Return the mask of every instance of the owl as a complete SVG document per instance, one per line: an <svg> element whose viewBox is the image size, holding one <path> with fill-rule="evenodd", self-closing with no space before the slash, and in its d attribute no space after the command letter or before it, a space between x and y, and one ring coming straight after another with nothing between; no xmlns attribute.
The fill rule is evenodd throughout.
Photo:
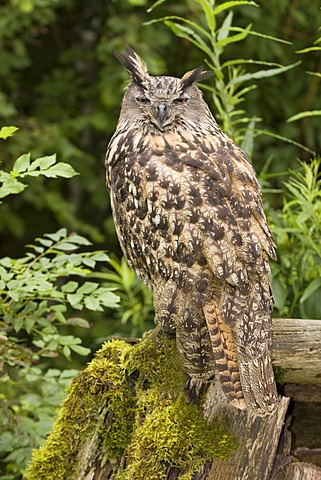
<svg viewBox="0 0 321 480"><path fill-rule="evenodd" d="M190 378L206 382L213 381L215 374L219 377L222 389L229 401L239 409L249 408L261 416L274 413L278 399L270 357L272 300L269 279L269 257L275 258L275 244L263 211L260 188L254 170L243 151L221 131L195 83L209 76L201 67L185 73L182 78L150 75L143 60L129 47L125 53L115 53L118 59L128 71L132 79L125 91L118 123L107 149L106 160L107 181L115 225L120 244L128 263L153 293L155 312L155 322L161 330L175 336L183 367Z"/></svg>

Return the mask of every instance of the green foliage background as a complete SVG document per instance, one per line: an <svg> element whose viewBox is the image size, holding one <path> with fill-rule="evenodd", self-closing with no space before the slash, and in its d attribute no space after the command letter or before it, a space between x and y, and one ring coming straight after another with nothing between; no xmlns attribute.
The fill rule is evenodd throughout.
<svg viewBox="0 0 321 480"><path fill-rule="evenodd" d="M321 138L320 7L315 0L230 1L196 0L165 1L133 0L94 1L74 0L10 0L0 4L0 126L15 125L19 130L3 128L0 137L0 197L4 199L0 207L0 268L1 272L0 325L0 349L3 356L0 374L0 432L0 479L5 480L21 479L32 448L40 443L49 429L67 383L88 357L80 357L95 349L110 336L135 336L152 327L153 309L150 294L123 261L114 229L105 185L104 154L116 124L127 73L115 59L113 52L130 45L145 59L152 74L180 75L200 64L215 70L215 76L204 85L204 94L222 128L246 150L260 176L267 213L278 244L278 261L272 264L272 282L276 305L275 315L321 318L321 238L320 149ZM56 302L53 309L48 297Z"/></svg>
<svg viewBox="0 0 321 480"><path fill-rule="evenodd" d="M103 161L106 145L115 127L122 95L122 88L128 80L127 74L114 58L114 49L122 50L128 44L137 49L148 64L152 73L181 75L188 69L204 64L205 54L183 38L176 37L161 23L144 26L144 22L167 15L181 15L204 26L205 21L200 6L195 0L164 2L149 13L145 12L153 2L141 0L96 1L74 0L13 0L0 7L0 55L1 59L0 82L0 124L19 126L20 130L14 141L1 146L0 158L3 166L10 168L16 157L29 150L37 157L57 153L59 159L69 163L80 173L80 177L68 182L57 182L49 188L46 181L34 183L23 198L13 198L3 209L0 221L2 248L7 254L8 244L14 252L36 235L65 225L106 246L105 238L109 239L108 248L117 248L105 187ZM259 1L260 7L246 6L234 8L234 25L244 27L253 22L255 31L280 38L292 44L270 42L263 38L249 35L244 42L229 44L222 54L223 61L239 58L289 65L301 60L300 66L281 75L264 79L246 97L244 106L248 117L262 117L258 127L301 143L315 151L320 149L320 121L318 117L287 123L287 117L304 110L321 110L319 90L320 78L307 75L305 71L316 71L320 66L320 51L298 54L298 50L311 46L317 38L320 21L320 11L316 1L294 2L284 0L267 2ZM293 165L297 156L308 158L308 153L272 137L261 135L256 141L253 156L255 166L259 172L268 159L272 160L269 171L283 171ZM224 11L217 17L221 21L225 17ZM255 66L247 65L250 72L256 70ZM212 102L212 111L217 112Z"/></svg>

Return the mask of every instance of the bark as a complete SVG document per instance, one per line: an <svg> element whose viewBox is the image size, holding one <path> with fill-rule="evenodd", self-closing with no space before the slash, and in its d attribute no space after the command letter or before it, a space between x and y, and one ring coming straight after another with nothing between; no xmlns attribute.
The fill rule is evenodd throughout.
<svg viewBox="0 0 321 480"><path fill-rule="evenodd" d="M261 418L248 411L238 411L229 404L221 391L219 382L186 391L186 377L180 368L175 339L156 333L144 337L142 341L135 345L117 341L105 345L88 366L74 381L70 388L68 396L61 409L54 428L44 447L34 453L33 461L26 476L26 480L46 480L52 478L56 480L153 480L269 480L272 471L271 480L308 479L315 480L321 478L316 467L293 463L288 441L277 451L289 401L287 397L282 398L274 415ZM273 367L277 367L277 376L290 387L289 382L296 383L288 393L298 395L301 383L307 391L311 383L317 399L321 382L321 321L311 320L291 320L275 319L273 325L274 330L272 352ZM283 438L287 437L287 429L283 433ZM311 459L303 456L301 460Z"/></svg>
<svg viewBox="0 0 321 480"><path fill-rule="evenodd" d="M273 416L258 417L253 413L246 411L238 411L230 407L223 398L219 398L219 394L215 390L218 386L213 386L208 393L208 405L206 409L206 414L209 415L211 409L210 404L214 405L214 412L219 414L228 418L229 431L238 439L238 448L230 454L228 458L224 460L214 460L210 471L207 478L209 480L267 480L270 475L278 445L288 406L289 399L285 397L281 399L277 410Z"/></svg>
<svg viewBox="0 0 321 480"><path fill-rule="evenodd" d="M321 320L283 319L273 319L273 334L272 357L273 367L277 367L281 369L282 383L311 384L321 384Z"/></svg>
<svg viewBox="0 0 321 480"><path fill-rule="evenodd" d="M280 480L321 480L321 469L314 465L297 462L287 466L284 473L284 477L279 479Z"/></svg>

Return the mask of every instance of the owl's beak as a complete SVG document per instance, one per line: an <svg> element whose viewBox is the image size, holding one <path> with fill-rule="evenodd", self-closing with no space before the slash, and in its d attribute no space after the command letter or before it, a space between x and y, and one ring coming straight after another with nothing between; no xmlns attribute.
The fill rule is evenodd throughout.
<svg viewBox="0 0 321 480"><path fill-rule="evenodd" d="M166 118L166 105L163 103L161 103L157 105L157 118L159 121L162 126Z"/></svg>

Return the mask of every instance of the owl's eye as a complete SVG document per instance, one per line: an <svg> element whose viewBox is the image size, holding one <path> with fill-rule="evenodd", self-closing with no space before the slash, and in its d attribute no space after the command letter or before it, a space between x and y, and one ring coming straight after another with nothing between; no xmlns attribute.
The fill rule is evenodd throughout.
<svg viewBox="0 0 321 480"><path fill-rule="evenodd" d="M185 96L181 96L183 97L179 97L174 100L174 102L178 104L182 104L187 102L189 98Z"/></svg>
<svg viewBox="0 0 321 480"><path fill-rule="evenodd" d="M137 103L145 104L150 103L150 101L147 97L143 96L136 96L135 99Z"/></svg>

